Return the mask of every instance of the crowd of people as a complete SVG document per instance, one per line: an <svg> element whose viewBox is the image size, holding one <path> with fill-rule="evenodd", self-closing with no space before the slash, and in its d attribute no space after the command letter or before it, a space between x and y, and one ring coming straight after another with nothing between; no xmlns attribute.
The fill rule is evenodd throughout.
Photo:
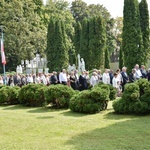
<svg viewBox="0 0 150 150"><path fill-rule="evenodd" d="M9 86L14 86L16 85L21 87L28 84L33 83L37 84L41 83L46 85L48 86L54 84L61 84L66 85L71 87L75 90L80 90L80 91L88 89L89 86L94 86L101 82L105 84L109 84L116 88L119 96L120 94L120 93L124 91L124 85L128 83L131 83L141 78L147 78L150 82L150 69L146 70L144 65L143 64L140 68L138 64L136 64L132 71L128 76L127 72L127 68L125 67L124 67L120 70L121 69L117 69L114 73L114 71L110 69L105 69L103 74L101 70L93 69L92 73L90 74L89 75L89 71L82 71L80 75L77 70L73 70L69 73L64 69L63 68L61 72L52 71L54 72L47 74L40 73L31 75L33 74L22 75L24 74L7 75L6 80L6 84ZM4 77L0 76L0 85L4 85Z"/></svg>

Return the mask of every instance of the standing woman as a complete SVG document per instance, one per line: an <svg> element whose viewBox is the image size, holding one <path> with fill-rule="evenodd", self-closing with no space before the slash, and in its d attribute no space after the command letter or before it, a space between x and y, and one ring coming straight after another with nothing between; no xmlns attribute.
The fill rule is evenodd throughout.
<svg viewBox="0 0 150 150"><path fill-rule="evenodd" d="M70 86L75 90L77 90L77 87L76 78L73 71L72 73L71 71L70 76Z"/></svg>
<svg viewBox="0 0 150 150"><path fill-rule="evenodd" d="M110 76L108 70L109 69L105 69L105 72L103 73L102 80L104 84L110 84Z"/></svg>

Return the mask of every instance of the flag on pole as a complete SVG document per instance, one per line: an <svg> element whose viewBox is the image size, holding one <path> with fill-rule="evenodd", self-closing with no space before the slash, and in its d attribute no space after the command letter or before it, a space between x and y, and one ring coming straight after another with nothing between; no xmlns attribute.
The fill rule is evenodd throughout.
<svg viewBox="0 0 150 150"><path fill-rule="evenodd" d="M1 38L1 52L2 64L5 65L6 63L5 55L4 50L3 38L2 40Z"/></svg>

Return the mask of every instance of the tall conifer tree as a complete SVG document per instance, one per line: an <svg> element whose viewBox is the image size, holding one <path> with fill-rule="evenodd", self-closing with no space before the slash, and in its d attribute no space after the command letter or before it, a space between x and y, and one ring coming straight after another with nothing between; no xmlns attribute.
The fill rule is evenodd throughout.
<svg viewBox="0 0 150 150"><path fill-rule="evenodd" d="M105 54L105 61L104 68L110 69L110 57L108 49L106 49Z"/></svg>
<svg viewBox="0 0 150 150"><path fill-rule="evenodd" d="M150 41L150 38L149 40L150 35L149 20L149 16L148 5L146 0L142 0L139 5L140 15L141 31L142 31L143 43L144 49L143 47L144 57L145 58L143 62L145 65L147 62L148 55L150 54L150 46L149 48L150 44L149 45Z"/></svg>
<svg viewBox="0 0 150 150"><path fill-rule="evenodd" d="M141 65L144 61L145 57L144 59L143 46L142 37L140 25L139 5L139 4L137 0L124 0L124 11L123 30L122 41L122 45L124 56L124 63L127 68L128 68L128 72L131 72L131 69L137 64Z"/></svg>
<svg viewBox="0 0 150 150"><path fill-rule="evenodd" d="M75 30L74 43L76 54L80 54L80 47L81 33L81 24L78 20L75 25Z"/></svg>
<svg viewBox="0 0 150 150"><path fill-rule="evenodd" d="M65 27L63 22L59 20L56 20L56 21L52 18L50 21L48 28L47 41L47 47L46 51L47 55L47 59L49 60L48 66L50 70L51 71L55 71L53 70L59 71L63 68L67 68L68 64L68 50L66 45L67 41L66 40L66 36Z"/></svg>
<svg viewBox="0 0 150 150"><path fill-rule="evenodd" d="M82 28L81 33L80 48L80 52L81 58L83 58L85 62L85 66L86 64L85 68L89 70L89 66L90 64L89 59L90 55L89 50L89 21L86 19L85 19L81 22Z"/></svg>

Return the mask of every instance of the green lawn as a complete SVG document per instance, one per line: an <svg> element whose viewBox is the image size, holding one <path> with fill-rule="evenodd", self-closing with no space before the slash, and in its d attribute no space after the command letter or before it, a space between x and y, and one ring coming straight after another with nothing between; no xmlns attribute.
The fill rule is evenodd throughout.
<svg viewBox="0 0 150 150"><path fill-rule="evenodd" d="M43 108L29 108L21 106L0 106L0 150L150 150L150 116L140 116L122 115L118 115L114 114L113 110L110 102L108 110L92 115L81 114L72 112L68 109L69 110L58 110Z"/></svg>

